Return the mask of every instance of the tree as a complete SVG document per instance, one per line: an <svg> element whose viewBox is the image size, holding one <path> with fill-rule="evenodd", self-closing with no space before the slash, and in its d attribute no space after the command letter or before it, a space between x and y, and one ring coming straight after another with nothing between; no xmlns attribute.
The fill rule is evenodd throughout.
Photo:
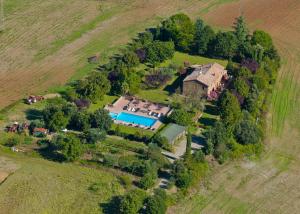
<svg viewBox="0 0 300 214"><path fill-rule="evenodd" d="M67 161L74 161L78 159L81 155L83 152L82 144L81 143L79 139L73 135L69 135L65 136L60 135L58 136L52 140L52 146L54 146L54 151L55 151L62 155L63 159Z"/></svg>
<svg viewBox="0 0 300 214"><path fill-rule="evenodd" d="M104 109L97 109L91 116L91 124L92 128L97 128L101 130L108 131L110 129L113 122L111 116L110 116L108 111Z"/></svg>
<svg viewBox="0 0 300 214"><path fill-rule="evenodd" d="M268 51L272 49L273 47L273 42L271 36L267 33L261 30L258 30L254 31L251 41L253 45L260 45L265 49L263 50Z"/></svg>
<svg viewBox="0 0 300 214"><path fill-rule="evenodd" d="M87 112L83 111L82 112L78 112L75 114L73 114L70 120L68 127L71 129L79 131L84 131L90 128L90 116Z"/></svg>
<svg viewBox="0 0 300 214"><path fill-rule="evenodd" d="M243 107L255 117L256 117L259 115L261 106L262 106L264 97L263 93L259 92L259 91L256 85L254 83L251 88L248 96L246 99Z"/></svg>
<svg viewBox="0 0 300 214"><path fill-rule="evenodd" d="M180 188L182 188L187 189L190 184L192 179L191 175L189 171L182 160L178 160L174 162L172 172L173 176L175 179L175 184Z"/></svg>
<svg viewBox="0 0 300 214"><path fill-rule="evenodd" d="M177 109L173 110L173 111L169 117L170 121L180 125L187 126L191 124L192 122L191 115L186 111L182 109Z"/></svg>
<svg viewBox="0 0 300 214"><path fill-rule="evenodd" d="M162 25L160 29L160 38L164 41L170 41L170 40L174 41L175 46L177 50L185 52L189 52L190 45L193 41L194 29L193 24L190 18L186 15L182 13L180 13L170 17L170 18L162 22Z"/></svg>
<svg viewBox="0 0 300 214"><path fill-rule="evenodd" d="M85 80L79 81L79 82L76 87L76 91L81 97L86 98L93 102L103 99L103 96L109 92L111 87L110 83L106 76L103 74L99 72L92 72Z"/></svg>
<svg viewBox="0 0 300 214"><path fill-rule="evenodd" d="M127 50L123 53L122 60L127 67L129 69L138 65L139 65L139 59L136 53L132 51Z"/></svg>
<svg viewBox="0 0 300 214"><path fill-rule="evenodd" d="M213 30L210 26L204 24L204 23L201 19L197 19L195 25L195 33L194 40L192 46L192 53L200 55L203 55L207 53L208 47L209 42L215 37L215 34Z"/></svg>
<svg viewBox="0 0 300 214"><path fill-rule="evenodd" d="M185 160L186 160L190 159L192 154L191 152L192 136L190 132L187 133L187 139L186 148L185 157L184 155Z"/></svg>
<svg viewBox="0 0 300 214"><path fill-rule="evenodd" d="M128 85L128 89L127 93L131 94L135 94L139 91L141 83L141 78L137 73L132 71L133 72L127 72L127 74L125 78L125 81Z"/></svg>
<svg viewBox="0 0 300 214"><path fill-rule="evenodd" d="M246 97L248 96L250 87L249 86L246 81L242 78L238 77L240 78L236 78L233 83L233 87L241 96Z"/></svg>
<svg viewBox="0 0 300 214"><path fill-rule="evenodd" d="M92 144L94 144L98 142L98 141L102 141L105 140L106 136L106 132L102 130L98 129L90 129L84 132L84 138L85 138L87 143Z"/></svg>
<svg viewBox="0 0 300 214"><path fill-rule="evenodd" d="M167 150L171 150L172 147L171 146L169 143L168 139L167 138L163 136L158 133L154 135L151 140L151 143L155 144L162 148Z"/></svg>
<svg viewBox="0 0 300 214"><path fill-rule="evenodd" d="M227 129L224 123L220 122L216 122L214 125L214 127L209 129L205 134L206 142L210 143L210 144L213 148L213 150L211 151L213 154L219 161L224 162L227 156L227 146L229 143L231 138L231 134L230 130Z"/></svg>
<svg viewBox="0 0 300 214"><path fill-rule="evenodd" d="M236 127L235 126L234 134L237 141L237 142L243 145L256 144L260 142L261 138L262 135L260 130L254 122L250 120L245 120L245 119L238 123Z"/></svg>
<svg viewBox="0 0 300 214"><path fill-rule="evenodd" d="M154 195L147 198L146 203L146 208L145 213L150 214L163 214L166 212L167 208L166 200L167 196L164 190L160 189L156 189L154 192Z"/></svg>
<svg viewBox="0 0 300 214"><path fill-rule="evenodd" d="M234 33L230 32L218 32L216 36L210 43L210 50L209 52L211 56L222 58L231 59L235 56L238 48L238 42L236 37Z"/></svg>
<svg viewBox="0 0 300 214"><path fill-rule="evenodd" d="M62 107L61 105L49 105L43 110L42 115L43 113L43 119L47 128L51 131L58 131L66 127L69 121L70 117L63 112Z"/></svg>
<svg viewBox="0 0 300 214"><path fill-rule="evenodd" d="M218 106L220 111L220 116L222 120L226 125L231 127L235 125L240 118L241 112L240 106L238 101L236 97L231 93L227 90L221 95L221 96L218 102Z"/></svg>
<svg viewBox="0 0 300 214"><path fill-rule="evenodd" d="M129 192L125 195L122 197L119 208L119 213L124 214L134 214L138 213L141 208L143 207L144 201L146 198L146 194L144 191L137 189L136 189Z"/></svg>
<svg viewBox="0 0 300 214"><path fill-rule="evenodd" d="M174 45L175 44L171 41L167 42L157 41L153 41L152 43L148 44L145 48L146 55L145 62L149 63L154 66L166 60L167 59L172 58L175 52Z"/></svg>
<svg viewBox="0 0 300 214"><path fill-rule="evenodd" d="M239 43L239 45L244 44L246 42L247 38L249 35L249 29L247 28L245 20L243 16L238 16L240 17L236 18L233 28L234 28L234 33Z"/></svg>

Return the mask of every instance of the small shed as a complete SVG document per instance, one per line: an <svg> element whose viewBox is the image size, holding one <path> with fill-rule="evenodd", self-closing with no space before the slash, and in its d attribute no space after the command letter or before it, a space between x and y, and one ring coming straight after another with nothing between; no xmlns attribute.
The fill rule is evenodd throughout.
<svg viewBox="0 0 300 214"><path fill-rule="evenodd" d="M186 127L182 126L172 123L171 123L161 131L160 135L167 138L170 144L173 144L178 140L186 135Z"/></svg>
<svg viewBox="0 0 300 214"><path fill-rule="evenodd" d="M44 137L48 134L48 130L44 128L34 128L33 132L33 136L38 137Z"/></svg>

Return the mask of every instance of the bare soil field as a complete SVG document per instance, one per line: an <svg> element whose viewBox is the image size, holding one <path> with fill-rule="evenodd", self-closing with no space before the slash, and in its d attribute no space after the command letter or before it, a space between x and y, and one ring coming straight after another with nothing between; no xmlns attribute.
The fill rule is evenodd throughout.
<svg viewBox="0 0 300 214"><path fill-rule="evenodd" d="M50 87L58 86L64 84L77 72L84 72L92 67L86 67L86 58L99 52L102 61L115 52L118 47L125 44L136 33L157 23L162 18L179 11L184 11L190 14L197 14L200 9L209 5L212 0L204 1L191 0L187 1L175 0L118 0L102 1L90 0L86 1L74 0L67 1L63 0L51 1L32 0L20 5L18 0L11 0L8 10L5 6L6 18L5 29L0 35L0 108L4 107L29 94L38 93L44 93Z"/></svg>
<svg viewBox="0 0 300 214"><path fill-rule="evenodd" d="M282 57L282 67L279 74L277 83L272 95L270 112L268 116L268 124L266 145L266 153L258 160L229 163L223 166L216 166L211 173L209 180L209 184L206 189L196 193L190 198L173 208L169 209L169 213L300 213L300 187L299 183L300 171L299 163L300 159L300 113L299 109L300 103L300 1L296 0L259 0L257 1L246 0L222 5L209 11L204 16L208 22L221 28L230 27L235 17L239 15L241 9L251 27L265 30L271 33Z"/></svg>

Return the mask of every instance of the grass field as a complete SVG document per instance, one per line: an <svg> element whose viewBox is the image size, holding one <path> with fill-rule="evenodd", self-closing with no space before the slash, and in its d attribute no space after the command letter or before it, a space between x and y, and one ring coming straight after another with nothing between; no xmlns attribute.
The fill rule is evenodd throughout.
<svg viewBox="0 0 300 214"><path fill-rule="evenodd" d="M173 58L162 63L160 66L167 66L170 64L174 64L179 66L183 66L184 62L188 62L192 65L193 64L205 64L212 63L216 62L226 67L227 63L227 61L225 60L212 59L204 57L198 56L194 56L183 53L177 52L176 51Z"/></svg>
<svg viewBox="0 0 300 214"><path fill-rule="evenodd" d="M2 150L0 155L6 163L14 164L18 167L0 187L0 207L1 213L20 213L21 209L23 213L83 213L102 213L101 203L105 203L114 195L122 194L124 191L122 187L118 182L116 176L101 169L91 169L70 164L62 164L51 162L37 158L31 158L21 155L11 154ZM91 185L98 188L91 190Z"/></svg>
<svg viewBox="0 0 300 214"><path fill-rule="evenodd" d="M295 0L279 1L275 0L261 1L254 1L247 0L242 3L238 2L228 3L216 8L213 8L204 15L206 20L218 27L227 27L231 26L234 19L238 14L241 4L245 16L251 27L255 28L264 29L271 33L282 57L282 67L278 76L277 82L271 97L271 105L270 112L267 117L268 128L267 128L266 151L259 160L247 161L239 161L221 166L216 166L211 173L209 180L209 184L206 189L187 199L173 208L169 209L169 213L290 213L299 213L300 209L299 196L300 198L300 187L298 184L298 179L300 175L299 160L300 162L300 128L299 124L300 116L299 108L300 100L300 39L300 17L298 12L300 9L300 2ZM280 18L274 14L281 14Z"/></svg>

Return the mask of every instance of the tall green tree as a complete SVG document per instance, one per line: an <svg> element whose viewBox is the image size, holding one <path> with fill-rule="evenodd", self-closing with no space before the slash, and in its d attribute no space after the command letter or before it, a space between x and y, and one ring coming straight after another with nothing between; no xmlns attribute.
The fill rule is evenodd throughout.
<svg viewBox="0 0 300 214"><path fill-rule="evenodd" d="M72 115L71 118L69 122L68 128L79 131L84 131L90 128L90 116L87 112L83 111L82 112L78 112Z"/></svg>
<svg viewBox="0 0 300 214"><path fill-rule="evenodd" d="M209 42L215 37L215 34L213 30L209 25L205 25L203 21L201 19L197 19L195 23L195 34L193 42L191 49L193 54L203 55L207 53L208 47Z"/></svg>
<svg viewBox="0 0 300 214"><path fill-rule="evenodd" d="M220 116L223 122L228 126L232 127L237 123L240 118L241 114L241 111L239 103L237 99L230 91L226 90L221 96L218 102L218 106L220 111Z"/></svg>
<svg viewBox="0 0 300 214"><path fill-rule="evenodd" d="M108 131L110 129L113 122L111 117L110 116L108 111L104 109L97 109L91 116L91 124L92 128L97 128L101 130Z"/></svg>
<svg viewBox="0 0 300 214"><path fill-rule="evenodd" d="M209 52L211 56L221 58L231 59L232 58L236 55L238 48L238 41L234 33L232 32L218 32L216 36L210 43L209 48L210 48Z"/></svg>
<svg viewBox="0 0 300 214"><path fill-rule="evenodd" d="M190 18L186 15L182 13L180 13L170 17L170 18L162 22L162 25L160 29L160 38L163 40L167 41L171 40L174 41L176 49L180 51L187 52L190 50L190 44L192 44L194 35L194 30L193 23Z"/></svg>
<svg viewBox="0 0 300 214"><path fill-rule="evenodd" d="M249 29L248 29L246 24L245 19L243 16L239 16L235 21L234 24L233 29L234 27L234 33L239 43L239 45L244 44L248 38L249 34Z"/></svg>
<svg viewBox="0 0 300 214"><path fill-rule="evenodd" d="M77 92L81 97L86 98L93 102L103 99L103 96L109 92L111 86L109 81L105 75L99 72L92 72L85 80L79 81L79 82L76 87Z"/></svg>
<svg viewBox="0 0 300 214"><path fill-rule="evenodd" d="M172 58L175 52L174 44L172 41L166 42L158 41L154 41L146 46L145 49L146 53L146 57L145 62L152 64L154 66L168 59Z"/></svg>
<svg viewBox="0 0 300 214"><path fill-rule="evenodd" d="M63 111L63 109L61 105L55 105L49 104L51 105L46 106L42 113L43 115L43 119L45 123L45 126L51 131L58 131L66 127L69 122L70 118L70 114L69 116L68 113Z"/></svg>
<svg viewBox="0 0 300 214"><path fill-rule="evenodd" d="M188 130L187 137L186 150L184 158L186 159L184 160L188 160L190 159L192 154L191 151L192 153L191 149L192 141L192 136L190 132Z"/></svg>

